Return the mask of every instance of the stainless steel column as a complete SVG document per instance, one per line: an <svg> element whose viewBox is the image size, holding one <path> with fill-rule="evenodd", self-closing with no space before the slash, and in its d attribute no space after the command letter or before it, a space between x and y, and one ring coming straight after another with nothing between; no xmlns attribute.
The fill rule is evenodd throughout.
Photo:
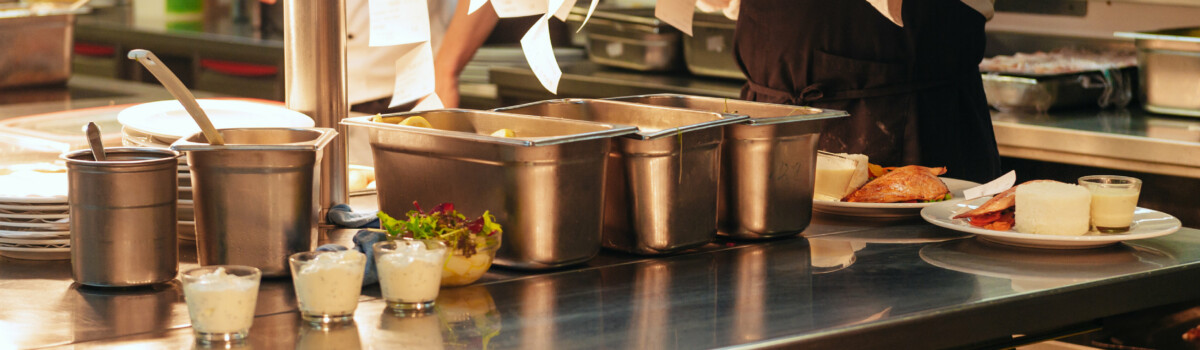
<svg viewBox="0 0 1200 350"><path fill-rule="evenodd" d="M348 202L347 179L347 146L345 128L338 123L348 114L349 109L346 91L345 0L283 0L284 11L285 97L287 107L313 117L316 127L334 128L342 136L327 145L321 164L318 199L322 209L320 217L324 223L324 214L331 205Z"/></svg>

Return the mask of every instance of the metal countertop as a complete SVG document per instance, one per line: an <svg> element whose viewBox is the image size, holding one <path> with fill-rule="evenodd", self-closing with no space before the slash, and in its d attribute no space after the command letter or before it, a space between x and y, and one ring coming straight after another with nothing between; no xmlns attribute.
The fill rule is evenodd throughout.
<svg viewBox="0 0 1200 350"><path fill-rule="evenodd" d="M248 348L320 348L334 343L336 348L479 348L485 334L496 333L487 340L488 348L693 348L801 345L823 348L939 348L968 345L990 346L1011 340L1012 334L1034 334L1094 323L1097 318L1193 299L1200 293L1200 231L1185 228L1173 235L1090 250L1048 251L1000 246L916 220L883 222L818 215L803 237L754 243L723 241L674 256L651 258L605 252L583 266L552 271L530 272L495 268L473 286L442 290L437 315L403 319L386 312L377 285L365 288L352 326L323 331L310 328L300 321L289 279L263 280ZM148 348L191 348L193 339L179 283L151 288L111 291L73 285L67 261L37 262L0 257L0 346L95 348L136 345ZM194 244L182 244L181 269L195 266ZM353 230L337 230L325 241L346 242ZM374 196L354 197L361 207L369 207Z"/></svg>

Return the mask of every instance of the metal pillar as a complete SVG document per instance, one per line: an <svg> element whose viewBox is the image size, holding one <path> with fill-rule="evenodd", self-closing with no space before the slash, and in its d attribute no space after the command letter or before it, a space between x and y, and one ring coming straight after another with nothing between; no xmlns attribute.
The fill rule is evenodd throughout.
<svg viewBox="0 0 1200 350"><path fill-rule="evenodd" d="M348 202L347 177L347 132L339 123L349 112L347 93L346 71L345 20L345 0L284 0L284 48L285 100L288 108L312 116L316 126L336 129L340 135L327 146L321 162L319 199L321 223L325 222L325 214L329 208L336 204Z"/></svg>

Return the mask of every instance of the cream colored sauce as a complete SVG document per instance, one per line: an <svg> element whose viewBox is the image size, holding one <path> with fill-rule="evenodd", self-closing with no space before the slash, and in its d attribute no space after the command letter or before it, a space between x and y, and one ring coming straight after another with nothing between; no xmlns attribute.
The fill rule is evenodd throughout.
<svg viewBox="0 0 1200 350"><path fill-rule="evenodd" d="M197 281L184 285L185 297L192 325L195 330L205 333L234 333L248 330L252 325L258 291L258 282L226 273L221 267L212 273L201 276Z"/></svg>
<svg viewBox="0 0 1200 350"><path fill-rule="evenodd" d="M1120 228L1129 227L1132 222L1134 212L1138 201L1139 191L1134 189L1114 188L1092 188L1091 219L1093 226L1108 228Z"/></svg>
<svg viewBox="0 0 1200 350"><path fill-rule="evenodd" d="M300 268L293 277L300 310L306 315L321 315L340 316L352 314L358 304L358 298L360 294L366 256L358 251L347 250L320 254Z"/></svg>
<svg viewBox="0 0 1200 350"><path fill-rule="evenodd" d="M387 300L409 303L425 302L435 300L440 286L442 270L442 266L445 250L438 250L430 251L423 248L402 253L393 253L377 256L376 260L383 297Z"/></svg>

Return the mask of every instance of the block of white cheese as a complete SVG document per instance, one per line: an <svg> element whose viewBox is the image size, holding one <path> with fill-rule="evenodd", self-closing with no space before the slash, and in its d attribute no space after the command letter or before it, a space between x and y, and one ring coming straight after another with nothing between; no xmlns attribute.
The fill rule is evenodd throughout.
<svg viewBox="0 0 1200 350"><path fill-rule="evenodd" d="M1091 194L1086 188L1072 184L1053 182L1036 182L1018 186L1015 193L1015 230L1022 233L1076 236L1083 235L1089 231L1089 221Z"/></svg>
<svg viewBox="0 0 1200 350"><path fill-rule="evenodd" d="M868 179L868 156L861 154L836 154L836 156L818 153L814 185L814 199L837 201L861 187Z"/></svg>

